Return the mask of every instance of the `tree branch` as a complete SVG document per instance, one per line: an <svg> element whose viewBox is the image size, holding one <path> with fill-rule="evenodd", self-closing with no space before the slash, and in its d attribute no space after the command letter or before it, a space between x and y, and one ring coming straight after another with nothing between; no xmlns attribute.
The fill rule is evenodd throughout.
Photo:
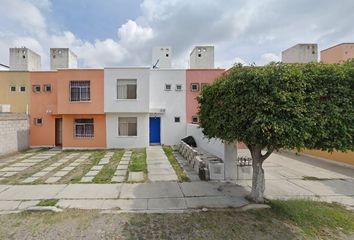
<svg viewBox="0 0 354 240"><path fill-rule="evenodd" d="M275 149L271 148L269 149L268 149L266 154L262 155L261 156L261 160L263 161L269 157L272 153L274 150Z"/></svg>

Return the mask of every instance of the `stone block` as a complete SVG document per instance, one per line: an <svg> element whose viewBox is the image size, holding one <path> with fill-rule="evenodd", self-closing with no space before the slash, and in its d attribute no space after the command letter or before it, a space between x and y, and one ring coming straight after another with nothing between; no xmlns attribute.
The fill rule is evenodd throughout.
<svg viewBox="0 0 354 240"><path fill-rule="evenodd" d="M66 175L67 173L68 175L68 171L59 171L57 172L52 176L57 177L62 177Z"/></svg>
<svg viewBox="0 0 354 240"><path fill-rule="evenodd" d="M111 182L116 182L120 183L125 181L125 176L113 176L111 180Z"/></svg>
<svg viewBox="0 0 354 240"><path fill-rule="evenodd" d="M92 171L94 170L88 172L84 175L87 176L93 176L93 177L97 175L99 172L100 171Z"/></svg>
<svg viewBox="0 0 354 240"><path fill-rule="evenodd" d="M54 183L60 180L62 178L60 177L51 177L49 178L44 182L49 183Z"/></svg>
<svg viewBox="0 0 354 240"><path fill-rule="evenodd" d="M100 171L103 167L104 166L100 166L96 165L97 166L94 166L90 169L96 171Z"/></svg>
<svg viewBox="0 0 354 240"><path fill-rule="evenodd" d="M139 182L144 181L144 172L129 172L128 181L135 182Z"/></svg>

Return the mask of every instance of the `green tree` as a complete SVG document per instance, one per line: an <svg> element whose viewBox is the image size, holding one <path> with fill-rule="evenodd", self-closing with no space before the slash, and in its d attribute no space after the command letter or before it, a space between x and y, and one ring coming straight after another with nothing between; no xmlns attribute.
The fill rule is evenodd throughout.
<svg viewBox="0 0 354 240"><path fill-rule="evenodd" d="M318 63L304 64L286 64L276 63L261 67L236 65L213 84L204 88L201 95L198 99L200 106L199 110L200 124L205 135L210 138L219 138L229 142L239 141L245 143L250 151L253 160L252 164L253 170L252 190L250 196L255 202L264 202L265 179L262 164L274 151L282 148L291 149L299 149L304 148L325 150L329 151L338 150L344 151L353 150L354 136L354 61L339 65L327 65Z"/></svg>

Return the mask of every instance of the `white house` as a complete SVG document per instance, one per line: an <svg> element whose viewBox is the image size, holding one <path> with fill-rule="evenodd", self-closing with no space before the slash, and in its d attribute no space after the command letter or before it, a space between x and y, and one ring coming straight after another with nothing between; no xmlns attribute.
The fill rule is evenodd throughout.
<svg viewBox="0 0 354 240"><path fill-rule="evenodd" d="M146 67L134 67L130 68L104 68L104 110L106 114L106 134L107 148L124 148L145 147L149 145L149 75L150 69Z"/></svg>
<svg viewBox="0 0 354 240"><path fill-rule="evenodd" d="M177 144L182 138L186 136L186 129L187 125L186 120L186 70L182 69L152 69L150 72L150 143L156 143L172 145ZM160 135L158 135L157 129L160 129Z"/></svg>

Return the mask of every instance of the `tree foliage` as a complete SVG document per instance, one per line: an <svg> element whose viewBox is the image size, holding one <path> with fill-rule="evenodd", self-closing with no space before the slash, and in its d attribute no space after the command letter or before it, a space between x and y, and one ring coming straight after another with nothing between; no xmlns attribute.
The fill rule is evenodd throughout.
<svg viewBox="0 0 354 240"><path fill-rule="evenodd" d="M328 65L319 63L301 64L284 64L278 63L260 67L236 65L213 84L204 88L198 100L200 104L199 114L201 126L205 135L211 138L215 137L231 142L236 140L244 142L248 146L257 145L263 148L271 149L290 148L306 148L333 151L334 149L344 151L354 149L354 61L343 64Z"/></svg>

